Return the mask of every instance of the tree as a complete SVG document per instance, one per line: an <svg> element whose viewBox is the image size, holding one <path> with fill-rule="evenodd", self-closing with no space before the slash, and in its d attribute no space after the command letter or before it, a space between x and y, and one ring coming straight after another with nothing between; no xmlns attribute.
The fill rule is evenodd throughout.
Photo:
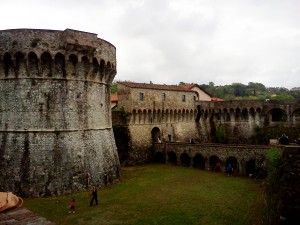
<svg viewBox="0 0 300 225"><path fill-rule="evenodd" d="M112 94L117 93L117 83L115 82L113 82L111 86L111 92Z"/></svg>
<svg viewBox="0 0 300 225"><path fill-rule="evenodd" d="M232 86L234 89L234 95L237 96L245 96L246 94L246 86L240 83L233 83Z"/></svg>

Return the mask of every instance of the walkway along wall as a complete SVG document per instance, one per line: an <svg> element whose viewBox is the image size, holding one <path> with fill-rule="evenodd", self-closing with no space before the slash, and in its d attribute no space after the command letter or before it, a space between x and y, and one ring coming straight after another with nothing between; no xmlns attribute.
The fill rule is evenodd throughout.
<svg viewBox="0 0 300 225"><path fill-rule="evenodd" d="M23 196L34 196L57 195L86 189L91 185L105 185L119 179L119 162L112 129L110 102L110 85L116 74L116 48L108 42L99 38L94 34L67 29L62 31L24 29L0 31L0 142L0 191L12 191Z"/></svg>
<svg viewBox="0 0 300 225"><path fill-rule="evenodd" d="M221 171L224 172L226 171L226 165L229 163L238 167L239 173L241 175L250 176L248 175L255 176L259 173L258 169L265 161L265 157L266 153L270 146L256 145L233 145L211 144L192 144L186 143L167 142L163 143L154 143L154 149L157 161L165 163L169 163L177 165L192 167L208 170L214 170L217 162L221 162ZM283 148L283 145L278 148Z"/></svg>
<svg viewBox="0 0 300 225"><path fill-rule="evenodd" d="M267 101L231 101L217 102L197 101L198 115L196 120L199 136L199 142L212 142L238 144L254 144L255 142L258 144L267 144L268 139L278 139L284 132L288 135L291 141L297 139L300 132L300 103L295 104ZM255 131L256 127L257 128L263 131L258 137ZM221 134L222 139L218 138ZM264 138L266 140L259 140Z"/></svg>

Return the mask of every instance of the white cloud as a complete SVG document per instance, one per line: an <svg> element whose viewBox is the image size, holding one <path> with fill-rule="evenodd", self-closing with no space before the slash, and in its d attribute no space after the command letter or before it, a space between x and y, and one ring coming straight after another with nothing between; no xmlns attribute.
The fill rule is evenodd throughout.
<svg viewBox="0 0 300 225"><path fill-rule="evenodd" d="M67 28L76 29L94 33L115 45L117 49L118 73L115 79L142 82L149 82L173 84L177 84L181 81L188 82L205 83L212 82L222 85L237 82L246 84L250 82L260 82L267 86L281 86L289 88L300 85L299 73L300 61L300 2L296 0L242 0L215 0L123 0L90 0L82 1L58 0L46 1L30 0L26 1L17 0L1 2L0 29L26 28L55 29L63 30Z"/></svg>

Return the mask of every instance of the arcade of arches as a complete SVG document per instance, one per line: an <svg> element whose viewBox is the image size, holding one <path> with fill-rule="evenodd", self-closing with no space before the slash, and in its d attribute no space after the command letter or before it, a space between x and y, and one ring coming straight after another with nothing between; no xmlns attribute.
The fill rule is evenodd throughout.
<svg viewBox="0 0 300 225"><path fill-rule="evenodd" d="M256 175L258 171L257 168L264 163L265 156L266 150L270 147L264 146L260 147L256 146L216 145L204 144L168 143L161 143L163 144L155 143L154 146L156 154L156 162L182 166L198 168L199 169L215 171L217 163L219 162L221 166L221 171L224 172L226 171L226 167L229 163L234 166L238 168L239 175L249 176L250 175Z"/></svg>

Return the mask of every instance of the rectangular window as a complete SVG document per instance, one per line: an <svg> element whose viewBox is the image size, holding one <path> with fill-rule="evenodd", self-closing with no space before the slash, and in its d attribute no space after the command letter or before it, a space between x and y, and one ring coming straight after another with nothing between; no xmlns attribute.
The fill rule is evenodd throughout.
<svg viewBox="0 0 300 225"><path fill-rule="evenodd" d="M182 102L185 102L186 100L186 96L184 95L182 95Z"/></svg>
<svg viewBox="0 0 300 225"><path fill-rule="evenodd" d="M164 92L162 95L162 101L166 101L166 94Z"/></svg>
<svg viewBox="0 0 300 225"><path fill-rule="evenodd" d="M139 99L140 101L144 101L144 93L139 93Z"/></svg>

